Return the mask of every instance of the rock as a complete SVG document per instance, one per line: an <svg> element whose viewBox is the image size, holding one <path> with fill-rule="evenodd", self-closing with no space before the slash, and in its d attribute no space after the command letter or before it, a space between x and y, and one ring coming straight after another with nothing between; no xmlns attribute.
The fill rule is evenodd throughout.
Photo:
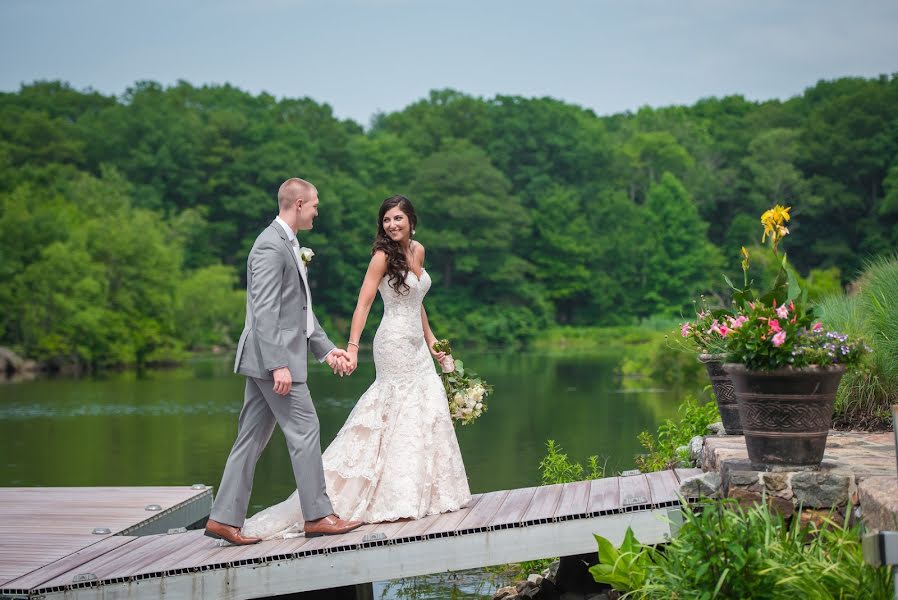
<svg viewBox="0 0 898 600"><path fill-rule="evenodd" d="M719 474L715 472L708 472L689 477L683 480L680 485L680 494L687 498L695 498L702 497L715 498L719 496L721 485L721 479Z"/></svg>
<svg viewBox="0 0 898 600"><path fill-rule="evenodd" d="M728 497L737 500L740 507L747 510L752 508L758 504L765 502L769 508L787 518L791 517L794 513L795 509L793 503L789 500L775 496L765 495L759 491L750 489L747 487L731 487L728 493Z"/></svg>
<svg viewBox="0 0 898 600"><path fill-rule="evenodd" d="M848 502L849 494L850 480L848 476L817 472L806 471L795 473L791 479L791 487L799 504L808 508L827 508L844 505Z"/></svg>
<svg viewBox="0 0 898 600"><path fill-rule="evenodd" d="M678 457L679 456L690 453L690 446L688 445L682 445L684 446L679 446L675 449L675 453Z"/></svg>
<svg viewBox="0 0 898 600"><path fill-rule="evenodd" d="M759 483L759 474L755 471L747 471L727 470L727 486L751 486Z"/></svg>
<svg viewBox="0 0 898 600"><path fill-rule="evenodd" d="M516 593L520 594L531 587L535 587L530 584L530 582L525 580L517 583L516 588Z"/></svg>
<svg viewBox="0 0 898 600"><path fill-rule="evenodd" d="M532 584L536 586L540 586L543 580L543 576L538 574L529 574L527 581Z"/></svg>
<svg viewBox="0 0 898 600"><path fill-rule="evenodd" d="M722 422L714 422L716 423L709 424L706 428L710 431L715 435L725 435L725 430L723 426Z"/></svg>
<svg viewBox="0 0 898 600"><path fill-rule="evenodd" d="M493 596L493 600L510 600L518 595L515 587L511 586L506 586L499 589L495 592Z"/></svg>
<svg viewBox="0 0 898 600"><path fill-rule="evenodd" d="M766 490L770 492L777 492L785 490L788 488L788 480L789 478L787 473L763 473L761 477L764 483Z"/></svg>
<svg viewBox="0 0 898 600"><path fill-rule="evenodd" d="M556 578L560 562L561 561L556 560L551 563L547 569L542 572L543 577L554 582Z"/></svg>
<svg viewBox="0 0 898 600"><path fill-rule="evenodd" d="M703 436L695 436L690 440L689 445L690 457L694 465L701 465L703 457L704 440Z"/></svg>
<svg viewBox="0 0 898 600"><path fill-rule="evenodd" d="M541 591L539 587L533 587L527 589L519 595L519 598L523 598L532 599L537 598L541 595Z"/></svg>
<svg viewBox="0 0 898 600"><path fill-rule="evenodd" d="M799 522L802 527L808 526L812 523L819 528L832 528L833 526L840 527L844 526L844 517L837 511L810 509L802 510L799 516Z"/></svg>

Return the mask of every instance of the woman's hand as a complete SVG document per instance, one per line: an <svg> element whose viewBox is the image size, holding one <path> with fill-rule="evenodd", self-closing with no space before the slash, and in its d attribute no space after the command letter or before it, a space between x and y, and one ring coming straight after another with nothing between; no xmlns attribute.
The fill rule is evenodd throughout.
<svg viewBox="0 0 898 600"><path fill-rule="evenodd" d="M439 352L434 349L434 345L438 342L434 339L429 345L428 347L432 355L438 362L442 363L445 357L447 356L445 352Z"/></svg>
<svg viewBox="0 0 898 600"><path fill-rule="evenodd" d="M358 364L358 348L354 345L348 345L347 352L349 364L348 372L349 374L353 373L356 369Z"/></svg>

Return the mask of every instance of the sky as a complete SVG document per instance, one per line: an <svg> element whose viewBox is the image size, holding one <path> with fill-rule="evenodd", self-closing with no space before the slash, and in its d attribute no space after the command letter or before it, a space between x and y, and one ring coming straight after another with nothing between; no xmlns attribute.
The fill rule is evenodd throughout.
<svg viewBox="0 0 898 600"><path fill-rule="evenodd" d="M753 100L792 97L822 79L898 73L898 0L627 0L607 1L417 0L0 0L0 91L17 91L24 82L62 79L74 87L121 95L136 81L153 80L169 86L183 79L195 85L228 83L255 94L265 91L279 98L309 97L332 106L335 114L367 126L375 113L396 111L428 95L430 90L448 88L488 99L497 95L548 96L595 110L600 115L675 104L690 104L704 97L739 94Z"/></svg>

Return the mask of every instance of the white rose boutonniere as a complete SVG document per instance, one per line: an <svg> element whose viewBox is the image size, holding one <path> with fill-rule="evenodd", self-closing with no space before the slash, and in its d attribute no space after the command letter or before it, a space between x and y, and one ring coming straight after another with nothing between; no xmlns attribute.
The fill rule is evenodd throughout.
<svg viewBox="0 0 898 600"><path fill-rule="evenodd" d="M300 247L299 253L304 265L308 266L315 254L311 248L305 247Z"/></svg>

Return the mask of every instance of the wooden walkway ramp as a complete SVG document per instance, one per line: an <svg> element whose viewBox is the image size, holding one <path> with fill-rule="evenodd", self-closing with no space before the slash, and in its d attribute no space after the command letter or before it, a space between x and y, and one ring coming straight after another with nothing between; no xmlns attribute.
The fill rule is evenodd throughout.
<svg viewBox="0 0 898 600"><path fill-rule="evenodd" d="M140 536L126 535L109 537L17 578L0 583L0 596L53 598L254 598L558 556L595 552L594 532L620 543L627 528L632 527L638 539L646 543L662 543L670 533L669 509L680 505L679 481L701 470L687 469L487 493L475 496L470 506L459 511L414 521L366 525L346 535L269 541L247 547L223 546L198 531Z"/></svg>

